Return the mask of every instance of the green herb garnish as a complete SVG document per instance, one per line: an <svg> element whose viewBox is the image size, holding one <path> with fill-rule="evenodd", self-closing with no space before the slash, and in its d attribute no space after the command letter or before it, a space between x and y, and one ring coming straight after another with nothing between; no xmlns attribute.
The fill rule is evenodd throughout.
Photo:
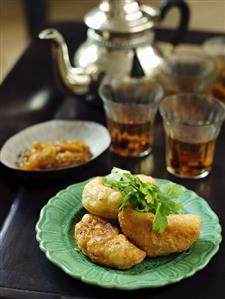
<svg viewBox="0 0 225 299"><path fill-rule="evenodd" d="M175 183L171 183L163 185L159 188L156 184L144 183L137 177L131 174L131 172L129 171L114 167L109 175L104 176L103 179L104 185L110 187L119 191L123 194L123 199L119 209L121 209L130 204L136 210L143 212L151 212L155 215L152 227L153 230L162 233L164 232L168 224L167 219L168 214L177 214L183 209L182 205L171 200L180 197L183 192L181 187Z"/></svg>

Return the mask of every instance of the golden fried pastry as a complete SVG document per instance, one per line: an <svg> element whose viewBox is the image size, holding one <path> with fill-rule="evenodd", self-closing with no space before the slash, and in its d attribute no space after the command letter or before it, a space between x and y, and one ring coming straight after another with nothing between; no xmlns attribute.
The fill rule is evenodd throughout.
<svg viewBox="0 0 225 299"><path fill-rule="evenodd" d="M139 212L132 209L128 207L121 210L118 216L120 225L123 232L126 237L137 246L146 252L147 257L165 256L170 254L175 253L181 252L188 249L199 237L200 233L201 217L196 215L187 214L183 215L175 215L175 214L167 216L168 225L165 231L161 234L152 230L152 225L154 218L154 214L150 213Z"/></svg>
<svg viewBox="0 0 225 299"><path fill-rule="evenodd" d="M140 174L136 175L141 181L145 183L156 184L156 183L155 179L150 176L147 176L143 174Z"/></svg>
<svg viewBox="0 0 225 299"><path fill-rule="evenodd" d="M127 238L122 234L120 234L118 228L113 226L106 220L94 215L90 214L85 214L80 222L76 224L75 229L75 238L77 239L78 245L82 252L90 258L94 262L101 265L121 269L127 269L143 261L146 255L144 251L141 250L127 240Z"/></svg>
<svg viewBox="0 0 225 299"><path fill-rule="evenodd" d="M102 177L96 177L85 185L82 196L82 204L89 212L102 217L112 219L117 219L118 215L119 207L122 200L122 194L118 191L104 185ZM141 175L137 175L140 179L142 181L146 183L153 183L155 182L153 178L149 176Z"/></svg>
<svg viewBox="0 0 225 299"><path fill-rule="evenodd" d="M82 196L82 203L83 205L90 213L107 218L115 219L117 218L119 206L122 200L122 194L118 191L106 186L104 186L102 177L97 177L95 178L85 185Z"/></svg>

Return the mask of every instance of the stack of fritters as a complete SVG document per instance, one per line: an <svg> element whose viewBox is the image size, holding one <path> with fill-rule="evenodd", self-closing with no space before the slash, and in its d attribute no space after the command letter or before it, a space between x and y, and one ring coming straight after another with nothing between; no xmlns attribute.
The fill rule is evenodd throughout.
<svg viewBox="0 0 225 299"><path fill-rule="evenodd" d="M201 221L201 217L197 215L185 214L167 216L168 225L165 231L161 233L152 230L152 225L154 218L154 214L141 212L135 210L128 206L119 211L119 207L122 201L123 195L118 191L104 185L102 177L96 177L87 184L83 191L82 201L83 205L91 214L85 214L80 222L75 225L75 236L79 246L83 253L89 257L95 263L106 266L121 269L127 269L143 261L145 256L150 257L163 256L168 255L186 250L199 238ZM105 219L118 219L123 234L119 234L119 228L112 226L110 222ZM143 175L138 175L139 179L146 183L155 183L154 178Z"/></svg>

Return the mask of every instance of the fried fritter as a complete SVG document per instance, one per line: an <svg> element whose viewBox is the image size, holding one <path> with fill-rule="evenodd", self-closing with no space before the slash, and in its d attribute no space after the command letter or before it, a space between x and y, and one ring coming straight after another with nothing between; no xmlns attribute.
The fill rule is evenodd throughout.
<svg viewBox="0 0 225 299"><path fill-rule="evenodd" d="M118 216L120 225L123 232L126 237L137 246L146 252L147 257L165 256L170 254L175 253L181 252L188 249L199 237L200 233L201 217L197 215L186 214L184 215L171 215L167 216L168 225L165 231L161 234L152 230L152 225L154 218L154 214L150 213L139 212L134 210L130 208L125 208L121 210Z"/></svg>
<svg viewBox="0 0 225 299"><path fill-rule="evenodd" d="M123 234L120 234L118 228L113 226L106 220L94 215L90 214L85 214L80 222L76 224L75 229L75 238L77 239L78 245L81 250L86 255L94 262L101 265L114 268L123 269L127 269L143 261L146 255L144 251L141 250L131 243L127 239Z"/></svg>
<svg viewBox="0 0 225 299"><path fill-rule="evenodd" d="M156 184L156 183L155 179L150 176L147 176L143 174L140 174L136 175L141 181L145 183Z"/></svg>
<svg viewBox="0 0 225 299"><path fill-rule="evenodd" d="M112 219L117 219L119 210L119 206L122 200L122 194L118 191L104 185L102 177L96 177L85 185L82 196L82 204L89 212L102 217ZM146 183L153 183L155 182L153 178L149 176L141 175L137 175L140 179L142 181Z"/></svg>

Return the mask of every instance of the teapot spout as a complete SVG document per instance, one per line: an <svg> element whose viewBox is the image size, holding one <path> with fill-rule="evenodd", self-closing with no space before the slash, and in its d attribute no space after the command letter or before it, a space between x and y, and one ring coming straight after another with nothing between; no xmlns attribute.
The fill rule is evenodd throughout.
<svg viewBox="0 0 225 299"><path fill-rule="evenodd" d="M76 68L72 66L69 58L68 49L64 39L61 33L57 30L53 28L49 28L44 30L39 33L39 38L46 40L53 40L53 51L54 57L56 61L57 67L58 72L61 79L65 86L70 89L74 93L80 95L87 93L89 91L91 83L91 76L85 72L82 68Z"/></svg>

